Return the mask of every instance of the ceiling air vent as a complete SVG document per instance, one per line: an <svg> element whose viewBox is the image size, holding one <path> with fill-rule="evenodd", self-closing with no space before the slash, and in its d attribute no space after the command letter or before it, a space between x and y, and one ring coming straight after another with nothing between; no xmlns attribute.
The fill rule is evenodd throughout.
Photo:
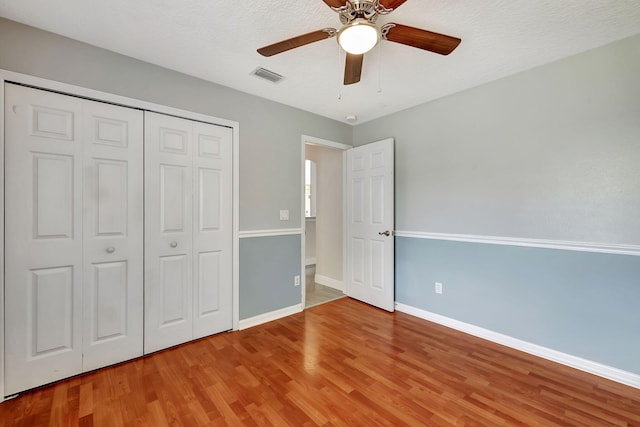
<svg viewBox="0 0 640 427"><path fill-rule="evenodd" d="M279 74L264 68L258 66L251 74L258 77L269 81L273 83L278 83L286 77Z"/></svg>

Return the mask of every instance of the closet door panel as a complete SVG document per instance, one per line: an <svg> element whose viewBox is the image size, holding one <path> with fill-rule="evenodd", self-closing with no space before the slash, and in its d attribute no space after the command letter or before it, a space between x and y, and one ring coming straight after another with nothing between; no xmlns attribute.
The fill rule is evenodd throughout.
<svg viewBox="0 0 640 427"><path fill-rule="evenodd" d="M90 283L90 288L85 290L85 295L90 295L92 300L85 305L90 307L91 316L86 325L91 328L89 338L85 343L88 347L100 345L106 341L121 341L128 335L129 329L127 324L128 316L127 304L129 283L127 279L128 264L125 260L113 262L95 263L91 265L93 277ZM91 369L85 362L84 368ZM141 354L141 341L140 344L140 356Z"/></svg>
<svg viewBox="0 0 640 427"><path fill-rule="evenodd" d="M143 117L143 113L138 110L89 101L84 101L84 234L84 304L85 312L84 335L84 361L82 368L86 371L143 355Z"/></svg>
<svg viewBox="0 0 640 427"><path fill-rule="evenodd" d="M40 241L47 239L73 239L74 229L74 155L64 154L41 153L35 152L31 154L32 171L33 215L33 238Z"/></svg>
<svg viewBox="0 0 640 427"><path fill-rule="evenodd" d="M193 294L192 207L193 201L192 130L190 121L148 112L145 115L145 323L144 353L148 353L192 340L193 310L192 306Z"/></svg>
<svg viewBox="0 0 640 427"><path fill-rule="evenodd" d="M74 328L73 322L74 318L72 292L73 294L73 270L69 267L32 269L29 275L28 292L32 301L29 309L32 322L27 326L33 341L32 355L36 357L58 352L65 352L73 349Z"/></svg>
<svg viewBox="0 0 640 427"><path fill-rule="evenodd" d="M160 328L169 328L173 326L181 326L190 322L190 307L189 300L190 292L186 292L189 286L189 280L190 260L188 256L184 254L179 254L160 257L159 286L158 292L160 299Z"/></svg>
<svg viewBox="0 0 640 427"><path fill-rule="evenodd" d="M82 191L82 152L81 129L82 103L79 99L8 84L5 87L5 202L6 206L5 219L5 332L5 394L11 394L80 373L82 369Z"/></svg>
<svg viewBox="0 0 640 427"><path fill-rule="evenodd" d="M194 279L195 297L193 302L194 318L194 339L231 329L232 325L232 168L232 129L193 121L194 137L196 148L194 155L194 192L195 196L193 213L194 217Z"/></svg>
<svg viewBox="0 0 640 427"><path fill-rule="evenodd" d="M184 192L190 185L190 179L191 167L182 165L170 164L159 164L160 177L159 190L160 203L159 201L160 227L160 232L166 239L175 236L185 239L190 233L187 227L190 223L187 217L190 212L190 208L186 203Z"/></svg>
<svg viewBox="0 0 640 427"><path fill-rule="evenodd" d="M198 292L196 300L196 310L197 316L201 319L206 316L220 311L221 261L222 255L221 251L213 251L211 252L200 252L198 258Z"/></svg>

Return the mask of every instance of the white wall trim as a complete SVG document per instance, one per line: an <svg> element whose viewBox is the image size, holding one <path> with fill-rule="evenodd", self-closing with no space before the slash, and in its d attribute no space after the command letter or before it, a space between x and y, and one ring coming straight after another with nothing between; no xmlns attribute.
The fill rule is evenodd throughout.
<svg viewBox="0 0 640 427"><path fill-rule="evenodd" d="M3 84L13 82L47 90L55 91L70 95L97 101L110 103L127 107L131 107L197 121L229 127L236 128L240 126L238 122L189 111L124 96L109 93L33 76L1 69L0 70L0 78Z"/></svg>
<svg viewBox="0 0 640 427"><path fill-rule="evenodd" d="M347 210L346 208L348 203L347 190L347 151L345 150L342 157L343 187L343 224L342 255L342 266L343 288L343 292L348 295L346 288L347 283L350 283L347 271L348 256L347 255L347 233L348 229L347 225L348 221Z"/></svg>
<svg viewBox="0 0 640 427"><path fill-rule="evenodd" d="M304 311L306 307L306 236L307 220L302 221L302 230L300 242L301 246L301 289L300 293L301 297L301 306ZM305 216L305 207L306 203L305 199L306 171L306 146L305 142L307 137L302 134L300 153L301 157L300 166L300 214L303 219Z"/></svg>
<svg viewBox="0 0 640 427"><path fill-rule="evenodd" d="M395 302L396 310L426 320L496 343L574 368L608 379L640 389L640 375L625 371L596 362L554 350L505 335L470 324L400 303Z"/></svg>
<svg viewBox="0 0 640 427"><path fill-rule="evenodd" d="M4 246L4 178L4 160L5 146L4 142L5 128L4 120L5 90L5 86L2 74L0 72L0 240L2 243L0 246L0 403L4 401L5 390L4 383L4 367L5 363L4 358L5 353L4 346L5 341L4 332L5 326L4 322L5 318L4 309L5 305L4 300Z"/></svg>
<svg viewBox="0 0 640 427"><path fill-rule="evenodd" d="M290 235L297 235L302 234L303 230L300 228L293 228L289 229L282 229L260 230L248 230L239 232L239 237L242 238L265 237L281 236Z"/></svg>
<svg viewBox="0 0 640 427"><path fill-rule="evenodd" d="M436 240L442 240L503 245L543 248L589 252L640 256L640 245L610 244L570 241L506 237L456 234L439 233L408 231L396 231L394 236Z"/></svg>
<svg viewBox="0 0 640 427"><path fill-rule="evenodd" d="M298 304L291 306L280 309L265 313L249 318L240 320L239 329L242 330L246 329L265 323L285 317L298 313L302 312L302 304Z"/></svg>
<svg viewBox="0 0 640 427"><path fill-rule="evenodd" d="M239 192L240 184L240 169L239 148L240 144L239 129L238 125L233 128L233 168L232 172L233 188L233 198L232 202L233 215L232 220L233 226L232 233L233 237L232 270L232 330L239 330L240 297L239 286L239 261L240 257L239 252L239 226L240 222L239 212L240 206L239 202L240 198Z"/></svg>
<svg viewBox="0 0 640 427"><path fill-rule="evenodd" d="M303 144L319 145L322 146L336 149L341 150L347 150L354 147L350 145L340 143L311 136L306 135L302 135Z"/></svg>
<svg viewBox="0 0 640 427"><path fill-rule="evenodd" d="M317 274L316 274L314 278L315 283L317 283L344 292L344 285L343 281L338 280L325 276Z"/></svg>

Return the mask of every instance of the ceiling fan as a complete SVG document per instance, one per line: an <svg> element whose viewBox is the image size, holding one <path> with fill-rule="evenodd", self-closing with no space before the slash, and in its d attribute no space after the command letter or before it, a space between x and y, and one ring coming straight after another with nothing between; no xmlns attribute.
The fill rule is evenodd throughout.
<svg viewBox="0 0 640 427"><path fill-rule="evenodd" d="M263 47L257 50L261 55L268 57L302 46L336 36L339 44L347 53L345 65L344 84L349 85L360 81L364 54L373 48L382 39L410 46L444 55L451 53L460 43L462 39L395 23L388 23L378 27L375 22L379 16L388 14L408 0L323 0L331 9L338 13L343 27L339 30L332 28L326 28L298 36Z"/></svg>

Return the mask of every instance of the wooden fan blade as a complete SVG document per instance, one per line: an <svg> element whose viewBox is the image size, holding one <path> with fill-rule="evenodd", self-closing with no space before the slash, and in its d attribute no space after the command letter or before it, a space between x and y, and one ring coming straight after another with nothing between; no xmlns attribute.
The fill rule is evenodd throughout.
<svg viewBox="0 0 640 427"><path fill-rule="evenodd" d="M390 10L394 10L400 6L408 0L380 0L380 4L386 9Z"/></svg>
<svg viewBox="0 0 640 427"><path fill-rule="evenodd" d="M384 37L387 40L434 52L443 55L447 55L453 51L460 43L461 39L454 37L399 24L391 23L389 28Z"/></svg>
<svg viewBox="0 0 640 427"><path fill-rule="evenodd" d="M347 53L346 58L345 64L344 85L348 85L356 83L360 81L364 55L359 53L359 55Z"/></svg>
<svg viewBox="0 0 640 427"><path fill-rule="evenodd" d="M269 57L286 51L335 36L337 30L330 28L326 28L326 29L315 31L295 37L276 43L257 49L257 52L264 56Z"/></svg>
<svg viewBox="0 0 640 427"><path fill-rule="evenodd" d="M346 4L346 0L323 0L325 4L326 4L330 7L335 8L339 8L345 5Z"/></svg>

